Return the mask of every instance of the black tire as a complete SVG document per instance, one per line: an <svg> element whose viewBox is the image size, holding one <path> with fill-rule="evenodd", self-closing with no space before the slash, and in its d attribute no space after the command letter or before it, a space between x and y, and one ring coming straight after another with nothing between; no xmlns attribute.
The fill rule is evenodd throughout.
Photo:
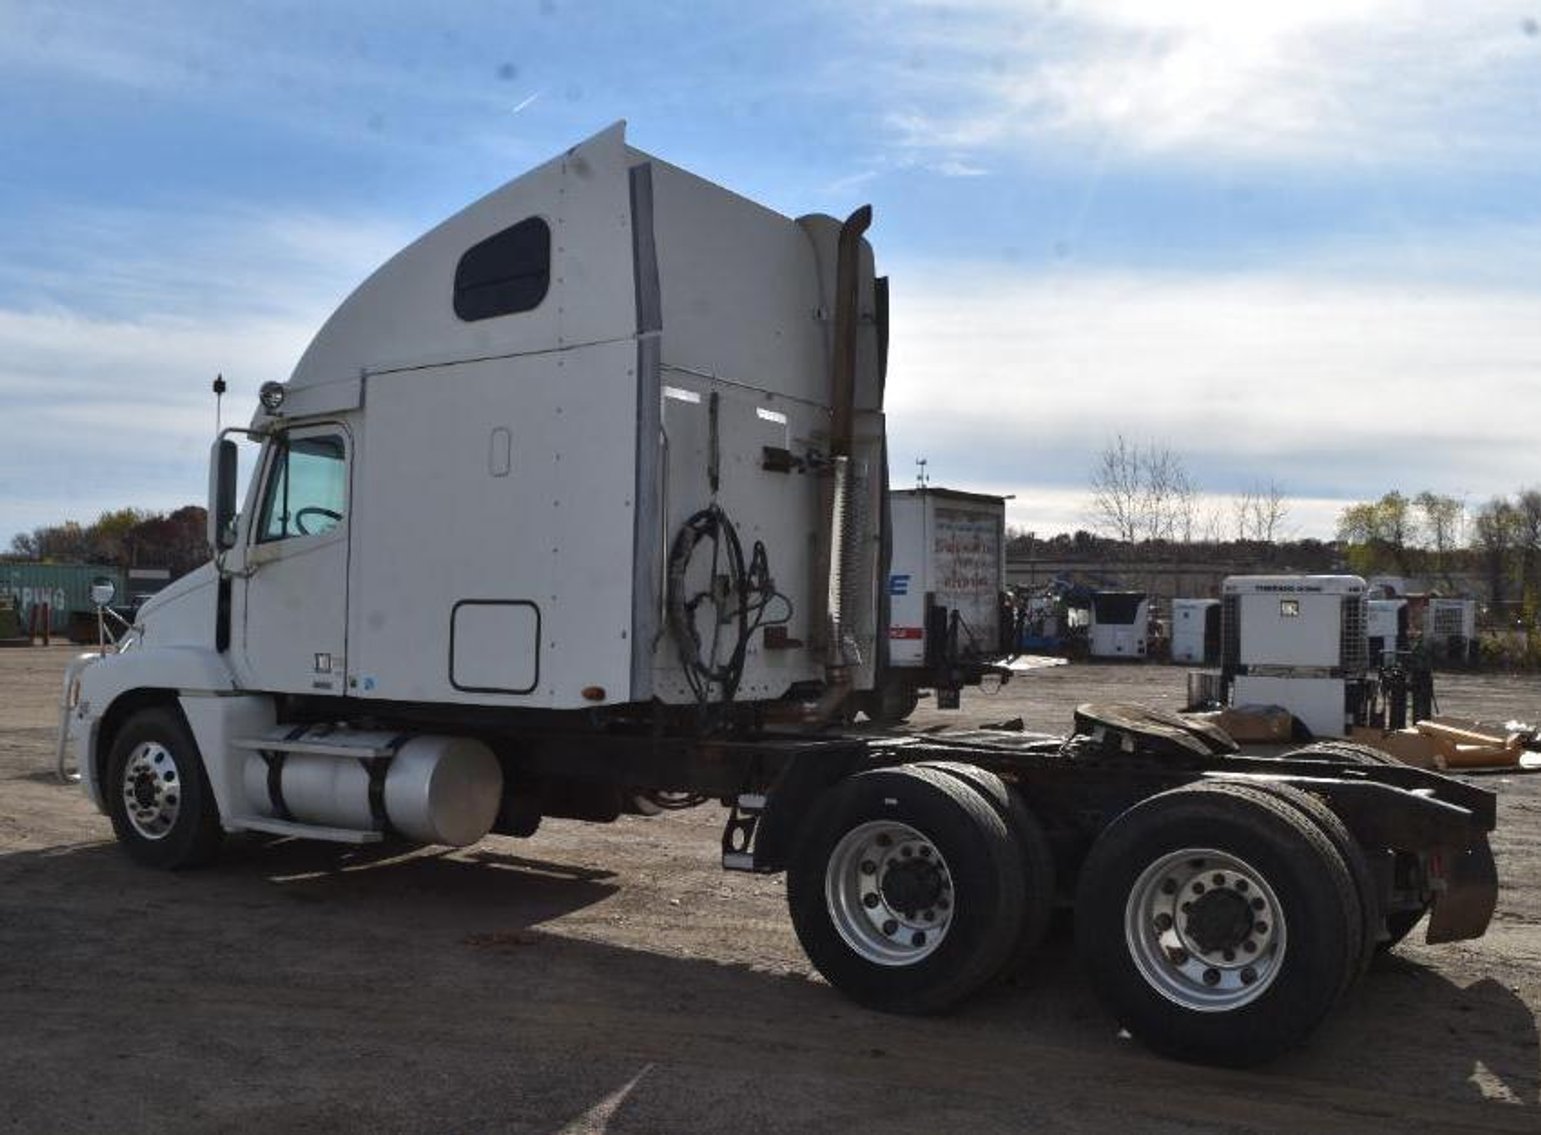
<svg viewBox="0 0 1541 1135"><path fill-rule="evenodd" d="M171 707L157 707L138 711L120 728L108 755L103 793L117 839L131 857L146 865L164 869L193 868L210 862L217 856L222 836L217 807L195 742L179 713Z"/></svg>
<svg viewBox="0 0 1541 1135"><path fill-rule="evenodd" d="M1224 791L1260 791L1285 802L1302 814L1328 838L1343 861L1353 883L1359 912L1357 963L1347 974L1343 992L1368 970L1381 937L1382 923L1379 889L1364 852L1340 817L1324 801L1298 786L1279 782L1261 781L1209 781L1209 786Z"/></svg>
<svg viewBox="0 0 1541 1135"><path fill-rule="evenodd" d="M1020 853L1024 881L1022 926L1004 964L1003 973L1016 972L1024 966L1045 938L1053 915L1056 883L1056 872L1053 849L1039 821L1028 807L1019 791L1006 783L995 773L967 763L938 761L921 763L920 767L934 768L960 780L982 796L1005 822Z"/></svg>
<svg viewBox="0 0 1541 1135"><path fill-rule="evenodd" d="M1282 755L1282 759L1326 761L1362 765L1398 765L1402 763L1388 753L1362 743L1339 740L1327 740L1315 742Z"/></svg>
<svg viewBox="0 0 1541 1135"><path fill-rule="evenodd" d="M1266 794L1200 783L1152 796L1118 817L1098 838L1083 867L1077 892L1077 943L1103 1000L1129 1032L1153 1050L1171 1057L1233 1067L1258 1065L1303 1042L1336 1003L1359 961L1361 913L1348 868L1328 837L1299 810Z"/></svg>
<svg viewBox="0 0 1541 1135"><path fill-rule="evenodd" d="M941 1012L957 1004L998 974L1019 937L1025 889L1021 857L1005 821L982 795L956 778L935 769L907 766L860 772L831 789L806 822L788 872L788 904L794 928L809 959L829 983L863 1006L889 1012L917 1014Z"/></svg>

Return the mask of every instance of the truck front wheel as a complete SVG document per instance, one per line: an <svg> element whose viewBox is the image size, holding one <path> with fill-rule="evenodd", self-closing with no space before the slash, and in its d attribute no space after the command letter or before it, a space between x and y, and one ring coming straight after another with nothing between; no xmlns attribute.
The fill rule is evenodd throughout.
<svg viewBox="0 0 1541 1135"><path fill-rule="evenodd" d="M1021 857L1003 817L973 788L943 771L911 766L860 772L833 788L809 819L788 874L788 906L800 942L815 967L836 988L869 1008L898 1013L932 1013L952 1007L998 974L1020 936L1026 890Z"/></svg>
<svg viewBox="0 0 1541 1135"><path fill-rule="evenodd" d="M222 837L217 810L195 741L178 713L170 707L157 707L136 712L117 733L107 759L104 793L115 834L127 852L136 860L153 867L172 869L199 866L214 859Z"/></svg>
<svg viewBox="0 0 1541 1135"><path fill-rule="evenodd" d="M1083 867L1077 895L1077 942L1104 1000L1129 1032L1155 1051L1178 1058L1238 1067L1259 1064L1302 1042L1331 1009L1357 969L1361 945L1359 900L1350 873L1329 838L1301 812L1278 799L1193 785L1153 796L1121 815L1102 834Z"/></svg>

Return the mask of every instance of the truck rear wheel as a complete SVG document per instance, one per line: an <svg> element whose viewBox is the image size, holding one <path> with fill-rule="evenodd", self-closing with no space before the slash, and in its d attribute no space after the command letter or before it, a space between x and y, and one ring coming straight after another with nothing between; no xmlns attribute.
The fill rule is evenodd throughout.
<svg viewBox="0 0 1541 1135"><path fill-rule="evenodd" d="M1003 818L983 796L957 778L936 769L910 766L860 772L835 787L809 818L788 874L788 902L794 928L811 962L831 984L862 1005L883 1011L920 1014L947 1010L999 974L1019 937L1025 890L1021 855Z"/></svg>
<svg viewBox="0 0 1541 1135"><path fill-rule="evenodd" d="M1359 902L1348 870L1329 838L1299 810L1266 795L1197 783L1151 797L1122 814L1102 833L1083 867L1077 895L1077 941L1103 999L1130 1033L1154 1050L1173 1057L1235 1067L1259 1064L1302 1042L1331 1009L1356 970L1362 945Z"/></svg>
<svg viewBox="0 0 1541 1135"><path fill-rule="evenodd" d="M1326 761L1359 765L1397 765L1402 763L1390 754L1367 744L1342 740L1325 740L1313 742L1301 748L1282 754L1282 759Z"/></svg>
<svg viewBox="0 0 1541 1135"><path fill-rule="evenodd" d="M1356 966L1348 973L1346 985L1350 985L1367 971L1375 955L1382 927L1381 904L1375 878L1363 851L1342 820L1324 801L1295 785L1271 781L1208 781L1206 788L1242 794L1261 792L1284 802L1299 812L1327 837L1344 862L1354 886L1359 917L1357 927L1351 924L1351 937L1357 928L1358 939Z"/></svg>
<svg viewBox="0 0 1541 1135"><path fill-rule="evenodd" d="M195 741L178 713L170 707L159 707L137 711L118 732L107 759L104 795L116 836L130 856L146 865L166 869L195 867L211 861L217 854L222 837L217 808Z"/></svg>
<svg viewBox="0 0 1541 1135"><path fill-rule="evenodd" d="M933 768L959 779L986 799L1006 823L1021 857L1024 883L1022 924L1005 964L1005 972L1013 972L1023 965L1045 938L1053 913L1056 879L1053 849L1041 825L1018 791L993 772L961 762L923 762L920 767Z"/></svg>

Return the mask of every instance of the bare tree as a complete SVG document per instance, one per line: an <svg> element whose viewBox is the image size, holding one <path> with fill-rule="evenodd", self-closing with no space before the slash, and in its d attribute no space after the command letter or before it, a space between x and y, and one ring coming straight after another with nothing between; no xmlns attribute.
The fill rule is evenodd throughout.
<svg viewBox="0 0 1541 1135"><path fill-rule="evenodd" d="M1099 455L1091 476L1092 500L1091 507L1093 527L1130 545L1136 542L1145 524L1144 512L1143 463L1139 450L1120 433L1106 445Z"/></svg>
<svg viewBox="0 0 1541 1135"><path fill-rule="evenodd" d="M1100 453L1091 475L1093 525L1102 532L1130 545L1143 540L1190 540L1196 521L1196 492L1181 457L1167 445L1150 442L1138 446L1119 433Z"/></svg>
<svg viewBox="0 0 1541 1135"><path fill-rule="evenodd" d="M1271 544L1283 537L1283 524L1289 513L1289 506L1282 488L1277 481L1271 479L1265 484L1257 482L1235 499L1233 506L1236 536L1240 540Z"/></svg>

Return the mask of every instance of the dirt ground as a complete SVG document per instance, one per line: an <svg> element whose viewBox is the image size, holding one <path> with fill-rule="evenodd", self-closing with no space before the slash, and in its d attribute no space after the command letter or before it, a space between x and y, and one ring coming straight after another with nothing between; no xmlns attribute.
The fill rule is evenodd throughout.
<svg viewBox="0 0 1541 1135"><path fill-rule="evenodd" d="M109 822L51 774L59 676L72 651L58 647L0 651L0 1131L526 1132L855 1131L1226 1131L1541 1131L1541 775L1483 777L1500 796L1500 910L1484 940L1437 947L1412 942L1380 961L1308 1047L1256 1072L1227 1072L1163 1062L1119 1035L1079 972L1065 937L1050 942L1034 972L942 1019L894 1018L860 1010L827 987L803 959L785 914L782 879L725 873L718 868L719 808L599 826L549 820L531 840L492 837L467 850L385 854L291 841L230 840L216 868L169 875L134 866L112 843ZM960 714L917 713L917 727L1023 718L1030 729L1064 732L1079 700L1132 700L1176 708L1186 688L1179 667L1078 665L1027 673L994 696L970 691ZM1461 676L1440 678L1442 710L1497 721L1541 715L1541 680Z"/></svg>

